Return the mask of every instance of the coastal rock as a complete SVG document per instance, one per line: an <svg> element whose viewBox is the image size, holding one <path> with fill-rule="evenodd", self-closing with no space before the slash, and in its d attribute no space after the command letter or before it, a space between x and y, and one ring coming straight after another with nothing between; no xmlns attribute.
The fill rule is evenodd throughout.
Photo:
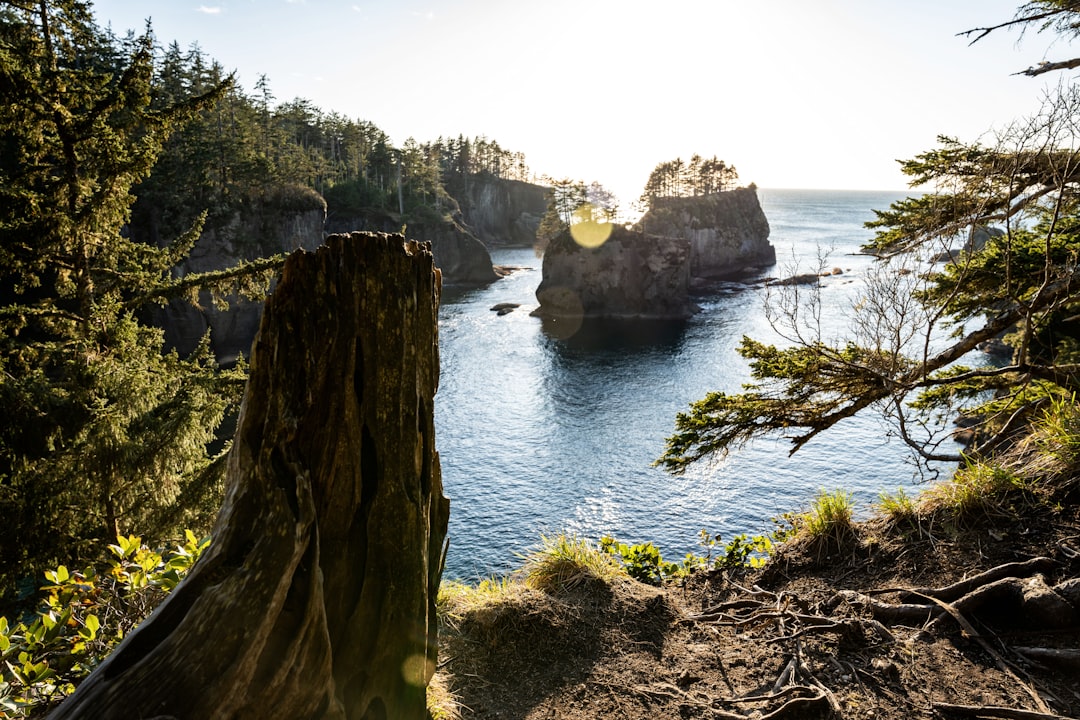
<svg viewBox="0 0 1080 720"><path fill-rule="evenodd" d="M533 315L550 318L687 318L697 309L689 297L690 263L690 242L682 238L662 238L614 226L610 237L597 248L588 248L578 245L567 231L552 241L543 257L543 278L536 292L540 305Z"/></svg>
<svg viewBox="0 0 1080 720"><path fill-rule="evenodd" d="M650 234L687 239L690 245L690 273L693 278L722 279L742 276L754 269L775 264L775 249L768 241L770 229L753 186L724 192L692 197L659 197L652 200L650 209L637 224L637 229Z"/></svg>
<svg viewBox="0 0 1080 720"><path fill-rule="evenodd" d="M547 205L547 188L522 181L480 176L471 176L463 187L451 187L451 191L460 206L463 223L487 246L519 247L532 247L536 240L536 232Z"/></svg>
<svg viewBox="0 0 1080 720"><path fill-rule="evenodd" d="M502 316L514 311L516 308L520 307L520 303L505 302L498 303L490 308L490 310L497 313L497 315Z"/></svg>
<svg viewBox="0 0 1080 720"><path fill-rule="evenodd" d="M278 188L248 201L232 212L225 222L204 230L188 256L175 271L181 275L219 270L243 261L250 261L300 249L313 250L322 244L326 206L321 196L307 188ZM209 292L202 291L196 307L185 300L175 300L155 313L154 322L164 329L166 345L184 356L193 352L209 328L211 349L220 363L230 364L241 353L247 354L258 329L264 302L231 297L225 298L225 304L215 303Z"/></svg>
<svg viewBox="0 0 1080 720"><path fill-rule="evenodd" d="M814 285L819 283L820 277L818 273L806 273L793 275L782 279L769 281L769 285L783 286L806 285Z"/></svg>
<svg viewBox="0 0 1080 720"><path fill-rule="evenodd" d="M930 259L933 263L953 262L960 258L966 253L973 253L980 252L991 239L1000 237L1005 235L1005 231L998 227L976 226L971 232L962 249L948 248L933 255Z"/></svg>
<svg viewBox="0 0 1080 720"><path fill-rule="evenodd" d="M406 223L405 234L408 239L430 243L436 266L441 270L444 285L482 285L493 281L499 277L495 272L489 252L485 246L471 231L453 218L425 221L410 220ZM372 212L365 215L327 218L326 229L327 233L346 233L354 231L399 232L403 224L399 216L378 212Z"/></svg>

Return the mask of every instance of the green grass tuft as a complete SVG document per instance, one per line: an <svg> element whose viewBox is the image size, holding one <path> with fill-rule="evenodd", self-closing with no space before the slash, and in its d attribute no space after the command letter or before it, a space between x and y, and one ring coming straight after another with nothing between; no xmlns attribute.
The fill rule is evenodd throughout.
<svg viewBox="0 0 1080 720"><path fill-rule="evenodd" d="M1019 475L1002 466L981 462L975 462L957 470L951 480L927 488L919 497L918 511L925 514L945 512L961 520L970 519L977 515L989 516L1003 514L1011 497L1015 496L1018 491L1029 490L1027 481Z"/></svg>
<svg viewBox="0 0 1080 720"><path fill-rule="evenodd" d="M918 516L918 511L915 499L907 494L903 488L899 488L895 493L881 492L879 496L879 501L875 504L875 508L890 521L896 525L915 522Z"/></svg>
<svg viewBox="0 0 1080 720"><path fill-rule="evenodd" d="M850 492L838 489L831 492L820 490L811 505L809 510L793 517L796 536L805 538L810 543L827 552L833 549L839 550L856 538L854 519L854 503Z"/></svg>
<svg viewBox="0 0 1080 720"><path fill-rule="evenodd" d="M800 517L799 528L811 538L833 537L840 534L853 532L854 503L850 492L838 489L832 492L819 491L809 510Z"/></svg>
<svg viewBox="0 0 1080 720"><path fill-rule="evenodd" d="M583 583L595 580L609 582L626 577L626 573L615 557L602 551L587 541L576 536L562 533L553 536L542 535L540 547L525 556L521 570L526 586L551 594L575 588Z"/></svg>

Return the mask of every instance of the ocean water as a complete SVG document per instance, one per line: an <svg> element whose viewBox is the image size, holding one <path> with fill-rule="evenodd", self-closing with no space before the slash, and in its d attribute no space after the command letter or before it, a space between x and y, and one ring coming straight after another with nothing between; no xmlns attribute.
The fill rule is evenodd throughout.
<svg viewBox="0 0 1080 720"><path fill-rule="evenodd" d="M444 487L452 502L446 577L468 579L504 572L519 564L519 555L536 546L541 534L567 531L592 540L608 534L628 543L652 541L672 561L696 549L700 529L724 535L769 531L773 515L806 508L820 489L847 488L864 514L882 491L911 486L916 474L907 449L873 413L847 420L789 456L790 444L782 439L763 439L716 462L700 463L678 477L653 466L674 428L675 415L711 390L737 392L750 377L747 362L735 352L742 336L779 342L763 311L766 292L760 285L725 284L697 300L702 310L686 323L657 323L625 329L586 329L566 342L548 336L529 312L537 306L534 292L541 278L541 261L530 249L494 251L494 263L525 268L481 290L446 290L440 311L441 380L435 403L436 443L441 456ZM857 250L872 235L862 225L904 193L759 189L779 262L765 274L778 277L825 268L842 270L822 283L822 333L830 338L848 334L849 310L873 261ZM501 302L521 304L515 311L499 316L489 308Z"/></svg>

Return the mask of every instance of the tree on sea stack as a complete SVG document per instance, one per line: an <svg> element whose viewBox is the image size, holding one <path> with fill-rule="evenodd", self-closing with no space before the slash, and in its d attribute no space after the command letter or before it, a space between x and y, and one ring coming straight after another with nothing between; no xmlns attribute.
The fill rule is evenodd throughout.
<svg viewBox="0 0 1080 720"><path fill-rule="evenodd" d="M226 499L213 532L214 542L182 584L49 716L56 720L76 718L424 718L426 685L435 666L436 601L450 503L444 498L434 437L433 400L438 380L437 317L440 279L429 250L398 235L353 234L332 236L314 253L299 251L289 257L274 295L268 300L254 349L236 437L228 461Z"/></svg>
<svg viewBox="0 0 1080 720"><path fill-rule="evenodd" d="M895 203L868 225L878 232L865 248L879 258L853 311L850 338L823 338L816 323L816 295L792 287L770 306L770 320L786 341L782 347L744 338L739 351L749 360L754 380L741 394L711 393L676 418L676 431L659 463L676 473L705 456L724 453L762 434L787 435L794 452L821 432L866 409L875 407L892 422L893 431L924 460L961 460L961 454L942 450L950 434L941 421L962 413L976 421L968 457L991 456L1017 438L1050 407L1071 405L1080 391L1080 282L1076 270L1080 249L1080 90L1063 84L1035 116L1013 124L992 146L941 137L939 147L901 164L913 186L930 186L931 192ZM1014 21L972 31L979 37L1008 25L1048 28L1076 36L1080 12L1075 2L1048 1L1023 4ZM1002 364L968 366L973 351L1002 339L1010 357Z"/></svg>

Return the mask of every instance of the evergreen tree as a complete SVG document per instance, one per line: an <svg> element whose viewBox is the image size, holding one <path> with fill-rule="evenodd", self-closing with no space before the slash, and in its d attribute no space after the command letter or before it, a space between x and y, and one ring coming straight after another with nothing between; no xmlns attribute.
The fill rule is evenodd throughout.
<svg viewBox="0 0 1080 720"><path fill-rule="evenodd" d="M896 202L868 225L878 232L865 248L881 258L852 317L853 336L842 342L829 341L800 321L805 297L786 295L772 316L792 343L783 349L744 337L740 351L750 362L754 381L742 394L711 393L676 418L676 432L660 462L674 472L709 454L723 453L763 434L784 434L792 441L792 452L846 418L875 406L890 420L895 434L909 444L922 460L959 461L962 455L942 449L951 420L960 412L978 421L974 445L964 453L967 457L991 457L1010 446L1050 408L1074 408L1080 387L1080 283L1076 271L1080 242L1080 92L1070 85L1061 87L1039 113L1002 133L993 147L941 137L939 147L901 164L913 186L932 186L933 192ZM1046 1L1025 4L1014 21L978 31L983 35L1003 26L1032 24L1075 35L1080 13L1073 2ZM1005 365L969 366L961 363L982 344L1002 337L1012 353ZM1053 65L1076 68L1080 61L1064 61Z"/></svg>
<svg viewBox="0 0 1080 720"><path fill-rule="evenodd" d="M549 189L548 194L548 204L544 215L541 219L537 233L538 240L544 246L562 232L569 228L574 218L574 212L587 201L587 190L584 183L567 178L557 180L548 180Z"/></svg>
<svg viewBox="0 0 1080 720"><path fill-rule="evenodd" d="M193 523L216 506L217 460L208 450L220 421L241 392L242 372L219 372L205 347L188 359L162 352L162 333L139 320L142 307L205 287L221 292L262 290L278 259L210 274L174 277L172 271L199 235L198 225L162 248L138 243L125 235L134 185L146 178L171 132L227 95L233 79L221 77L198 94L164 103L155 98L153 38L149 30L120 44L94 27L88 4L77 0L24 0L0 5L0 167L0 411L5 419L0 437L0 593L45 564L83 559L96 541L134 530L152 537L171 531L178 522Z"/></svg>
<svg viewBox="0 0 1080 720"><path fill-rule="evenodd" d="M655 197L686 197L712 194L732 189L738 181L737 169L714 156L708 160L695 153L687 164L679 158L659 163L650 174L640 200L647 210Z"/></svg>

